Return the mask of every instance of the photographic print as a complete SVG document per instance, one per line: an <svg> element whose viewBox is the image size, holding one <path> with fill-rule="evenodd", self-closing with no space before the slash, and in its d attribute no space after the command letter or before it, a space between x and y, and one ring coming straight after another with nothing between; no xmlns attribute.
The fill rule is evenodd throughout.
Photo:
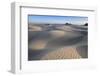
<svg viewBox="0 0 100 76"><path fill-rule="evenodd" d="M11 5L11 72L16 74L31 73L48 72L65 70L82 69L90 69L95 66L95 63L94 63L96 59L95 50L97 50L96 43L97 39L96 35L97 31L96 23L96 12L97 12L95 8L88 7L84 6L80 7L81 6L74 6L66 5L65 7L61 6L61 8L57 3L55 7L55 5L48 4L48 6L44 5L39 5L32 3L27 3L13 2Z"/></svg>
<svg viewBox="0 0 100 76"><path fill-rule="evenodd" d="M51 60L68 59L75 59L88 58L88 17L80 16L59 16L43 15L28 15L28 61L37 60Z"/></svg>

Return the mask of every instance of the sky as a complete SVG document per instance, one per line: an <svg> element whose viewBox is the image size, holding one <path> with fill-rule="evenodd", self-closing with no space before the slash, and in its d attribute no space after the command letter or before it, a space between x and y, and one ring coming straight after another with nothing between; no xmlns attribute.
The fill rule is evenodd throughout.
<svg viewBox="0 0 100 76"><path fill-rule="evenodd" d="M29 15L28 18L28 22L30 23L34 23L39 24L37 23L42 24L63 24L67 23L76 24L81 25L79 24L84 24L88 22L88 17L74 16L54 16L40 15Z"/></svg>

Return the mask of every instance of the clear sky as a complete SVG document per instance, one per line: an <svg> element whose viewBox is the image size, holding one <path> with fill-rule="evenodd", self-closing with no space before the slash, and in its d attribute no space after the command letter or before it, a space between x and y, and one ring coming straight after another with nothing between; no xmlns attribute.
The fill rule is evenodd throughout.
<svg viewBox="0 0 100 76"><path fill-rule="evenodd" d="M51 16L37 15L29 15L28 18L29 23L34 23L39 24L37 23L42 24L63 24L67 23L76 24L80 24L78 25L82 24L86 24L84 23L88 22L88 17L74 16Z"/></svg>

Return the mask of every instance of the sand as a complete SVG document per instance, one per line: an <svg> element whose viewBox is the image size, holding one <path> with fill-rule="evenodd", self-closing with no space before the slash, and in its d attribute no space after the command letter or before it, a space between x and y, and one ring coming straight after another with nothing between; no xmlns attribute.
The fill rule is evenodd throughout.
<svg viewBox="0 0 100 76"><path fill-rule="evenodd" d="M57 29L65 31L71 31L75 28L73 28L67 25L66 26L62 26L56 27Z"/></svg>
<svg viewBox="0 0 100 76"><path fill-rule="evenodd" d="M29 49L38 50L45 49L45 47L47 43L47 41L43 40L36 40L38 41L31 42L29 45Z"/></svg>
<svg viewBox="0 0 100 76"><path fill-rule="evenodd" d="M50 35L56 38L62 37L65 36L66 32L65 31L57 30L53 30L48 33L52 34Z"/></svg>
<svg viewBox="0 0 100 76"><path fill-rule="evenodd" d="M30 26L28 32L29 30L28 38L28 42L29 40L28 45L29 46L28 49L29 49L28 52L28 59L31 60L47 60L62 59L73 59L88 58L88 50L87 46L88 48L87 39L87 27L82 26L82 27L78 25L79 26L63 26L65 25L58 26L54 28L50 28L46 25L39 25L37 26L33 25L35 26Z"/></svg>
<svg viewBox="0 0 100 76"><path fill-rule="evenodd" d="M30 27L29 31L42 31L42 28L39 26L29 25L29 29Z"/></svg>
<svg viewBox="0 0 100 76"><path fill-rule="evenodd" d="M41 58L43 60L56 59L77 59L78 57L78 59L82 57L78 54L78 53L74 47L63 47L65 48L61 48L57 50L55 50L53 51L48 53Z"/></svg>

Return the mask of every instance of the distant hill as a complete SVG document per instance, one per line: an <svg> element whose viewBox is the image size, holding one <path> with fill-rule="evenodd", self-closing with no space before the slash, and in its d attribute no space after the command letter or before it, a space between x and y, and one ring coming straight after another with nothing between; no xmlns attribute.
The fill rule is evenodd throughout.
<svg viewBox="0 0 100 76"><path fill-rule="evenodd" d="M73 25L70 23L65 23L65 25Z"/></svg>
<svg viewBox="0 0 100 76"><path fill-rule="evenodd" d="M84 26L88 26L88 23L85 23Z"/></svg>

